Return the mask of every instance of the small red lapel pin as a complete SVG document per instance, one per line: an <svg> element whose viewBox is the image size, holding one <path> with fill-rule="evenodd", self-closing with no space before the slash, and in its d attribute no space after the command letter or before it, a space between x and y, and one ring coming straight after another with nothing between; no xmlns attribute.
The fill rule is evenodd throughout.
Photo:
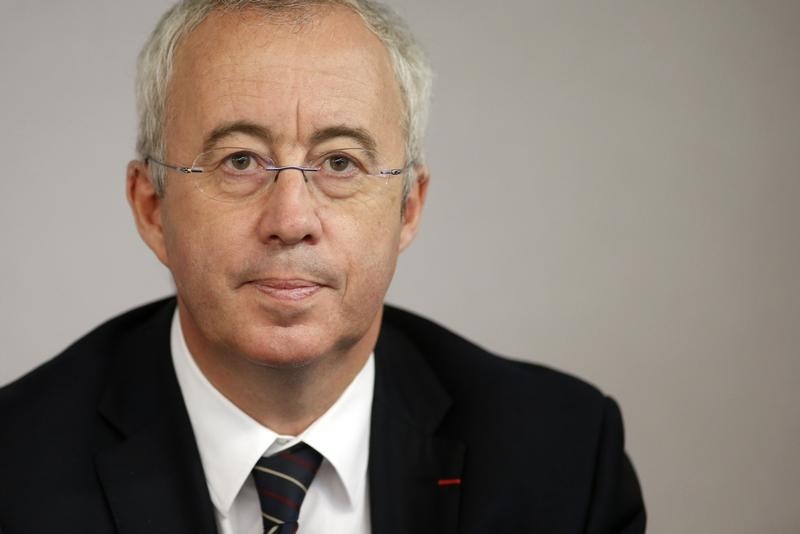
<svg viewBox="0 0 800 534"><path fill-rule="evenodd" d="M441 487L447 486L460 485L461 481L460 477L455 479L442 479L438 480L438 486Z"/></svg>

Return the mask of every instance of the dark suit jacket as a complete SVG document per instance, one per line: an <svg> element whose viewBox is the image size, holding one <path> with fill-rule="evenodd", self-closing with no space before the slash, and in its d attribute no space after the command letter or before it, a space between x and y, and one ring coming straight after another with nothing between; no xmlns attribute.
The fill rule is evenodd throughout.
<svg viewBox="0 0 800 534"><path fill-rule="evenodd" d="M638 482L624 450L621 416L615 403L584 382L542 367L498 358L428 321L387 306L377 348L369 468L372 527L375 534L438 533L643 533L645 514ZM215 519L196 445L171 362L169 335L174 298L136 309L106 323L33 372L0 391L0 531L4 534L215 533Z"/></svg>

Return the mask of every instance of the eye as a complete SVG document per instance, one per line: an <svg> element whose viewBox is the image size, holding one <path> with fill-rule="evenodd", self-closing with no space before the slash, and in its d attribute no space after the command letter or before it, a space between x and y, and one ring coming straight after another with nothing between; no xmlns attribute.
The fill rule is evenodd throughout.
<svg viewBox="0 0 800 534"><path fill-rule="evenodd" d="M256 170L259 166L259 162L256 156L247 152L238 152L227 156L223 159L222 164L228 171L240 173Z"/></svg>
<svg viewBox="0 0 800 534"><path fill-rule="evenodd" d="M357 170L356 164L348 157L341 155L334 155L326 158L326 165L331 172L339 174L347 174Z"/></svg>
<svg viewBox="0 0 800 534"><path fill-rule="evenodd" d="M231 165L238 170L243 170L249 167L251 159L249 155L241 154L240 155L236 155L231 158Z"/></svg>
<svg viewBox="0 0 800 534"><path fill-rule="evenodd" d="M361 164L356 159L351 156L339 153L340 154L331 154L325 157L320 167L323 174L332 178L355 178L362 170Z"/></svg>

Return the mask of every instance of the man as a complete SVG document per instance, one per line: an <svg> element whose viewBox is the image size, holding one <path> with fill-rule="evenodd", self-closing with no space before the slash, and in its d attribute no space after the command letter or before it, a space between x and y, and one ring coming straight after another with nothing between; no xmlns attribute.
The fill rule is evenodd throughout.
<svg viewBox="0 0 800 534"><path fill-rule="evenodd" d="M426 320L382 305L399 256L416 235L430 177L420 154L430 75L423 57L400 21L384 8L369 1L258 1L186 0L165 15L141 54L138 76L140 159L128 165L127 194L141 237L173 275L178 298L150 304L105 323L50 362L0 392L0 531L6 534L47 532L139 532L302 533L644 532L645 514L636 477L624 452L621 417L615 403L581 381L535 366L497 358Z"/></svg>

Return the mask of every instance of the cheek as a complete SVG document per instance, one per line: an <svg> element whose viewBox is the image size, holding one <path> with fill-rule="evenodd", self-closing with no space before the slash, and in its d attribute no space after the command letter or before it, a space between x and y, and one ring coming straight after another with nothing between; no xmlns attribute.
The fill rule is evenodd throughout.
<svg viewBox="0 0 800 534"><path fill-rule="evenodd" d="M189 286L196 295L205 294L215 283L214 279L219 278L226 268L225 258L229 263L233 257L237 240L233 237L237 227L218 219L221 217L208 217L208 211L201 213L188 210L171 212L164 225L165 241L169 268L179 289Z"/></svg>
<svg viewBox="0 0 800 534"><path fill-rule="evenodd" d="M338 244L334 244L333 254L340 257L345 256L349 296L354 302L357 307L360 299L378 300L382 302L385 292L394 273L397 259L400 235L400 213L395 214L394 203L387 203L362 212L356 217L351 217L331 224L331 231L338 234Z"/></svg>

